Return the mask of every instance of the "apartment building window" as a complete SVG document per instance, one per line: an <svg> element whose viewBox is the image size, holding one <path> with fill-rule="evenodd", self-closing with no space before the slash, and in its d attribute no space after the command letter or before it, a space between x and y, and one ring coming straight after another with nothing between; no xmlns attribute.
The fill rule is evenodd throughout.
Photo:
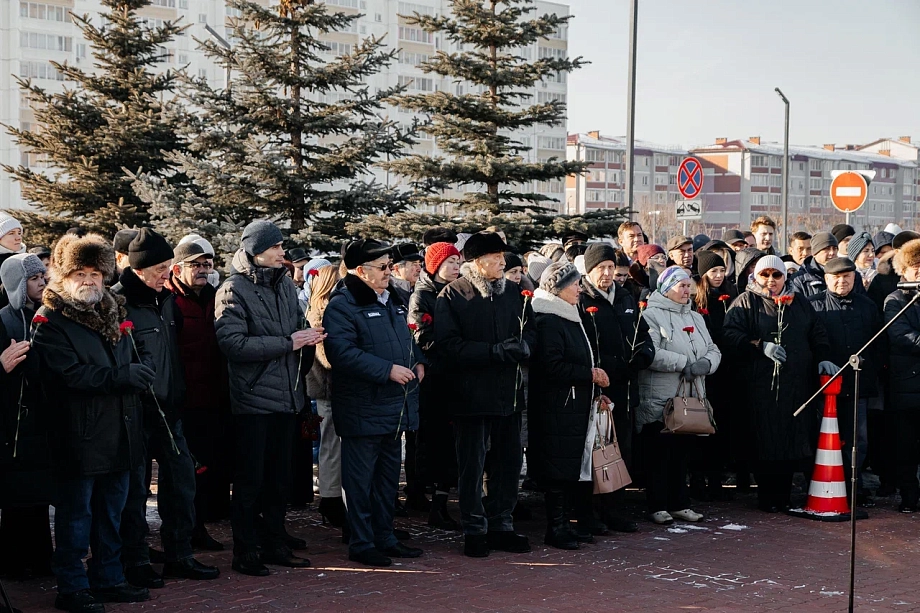
<svg viewBox="0 0 920 613"><path fill-rule="evenodd" d="M678 166L680 163L680 158L677 156L669 156L668 160L669 164L669 166Z"/></svg>
<svg viewBox="0 0 920 613"><path fill-rule="evenodd" d="M649 179L648 175L643 175L641 181L641 185L646 186L649 184Z"/></svg>
<svg viewBox="0 0 920 613"><path fill-rule="evenodd" d="M822 160L820 159L809 159L809 169L813 171L819 171L823 169Z"/></svg>
<svg viewBox="0 0 920 613"><path fill-rule="evenodd" d="M613 170L607 172L607 177L608 183L617 184L621 183L620 175L620 171L611 171Z"/></svg>
<svg viewBox="0 0 920 613"><path fill-rule="evenodd" d="M603 162L605 159L605 153L603 150L593 149L586 149L585 154L585 160L593 162Z"/></svg>
<svg viewBox="0 0 920 613"><path fill-rule="evenodd" d="M551 58L564 59L568 56L565 49L560 49L556 48L539 46L538 49L538 55L539 59Z"/></svg>
<svg viewBox="0 0 920 613"><path fill-rule="evenodd" d="M409 90L429 92L434 91L434 82L432 78L428 78L405 76L398 76L398 82L399 86L406 86Z"/></svg>
<svg viewBox="0 0 920 613"><path fill-rule="evenodd" d="M655 204L663 204L667 203L667 192L655 192Z"/></svg>
<svg viewBox="0 0 920 613"><path fill-rule="evenodd" d="M342 7L351 8L359 8L359 0L327 0L324 2L328 5L334 5Z"/></svg>
<svg viewBox="0 0 920 613"><path fill-rule="evenodd" d="M751 166L756 167L767 167L770 165L769 156L763 155L751 155Z"/></svg>
<svg viewBox="0 0 920 613"><path fill-rule="evenodd" d="M537 191L541 193L549 193L554 194L563 193L564 190L562 181L542 181L537 183Z"/></svg>
<svg viewBox="0 0 920 613"><path fill-rule="evenodd" d="M591 182L606 182L606 171L602 169L589 169L587 180Z"/></svg>
<svg viewBox="0 0 920 613"><path fill-rule="evenodd" d="M226 16L239 18L242 14L240 9L234 8L226 4L225 11Z"/></svg>
<svg viewBox="0 0 920 613"><path fill-rule="evenodd" d="M148 17L141 17L138 22L145 24L148 28L153 29L158 29L163 27L165 23L164 19L160 19Z"/></svg>
<svg viewBox="0 0 920 613"><path fill-rule="evenodd" d="M559 71L554 74L550 74L544 79L544 83L556 83L565 84L567 81L567 72Z"/></svg>
<svg viewBox="0 0 920 613"><path fill-rule="evenodd" d="M185 65L189 62L189 58L187 54L179 54L178 56L178 60L179 64Z"/></svg>
<svg viewBox="0 0 920 613"><path fill-rule="evenodd" d="M619 151L610 151L608 155L608 161L615 163L622 163L624 154Z"/></svg>
<svg viewBox="0 0 920 613"><path fill-rule="evenodd" d="M559 150L564 150L566 143L566 137L558 137L538 136L538 147L542 149Z"/></svg>
<svg viewBox="0 0 920 613"><path fill-rule="evenodd" d="M338 56L351 54L352 49L352 45L347 43L341 43L334 41L322 41L326 48L322 53L326 55Z"/></svg>
<svg viewBox="0 0 920 613"><path fill-rule="evenodd" d="M606 190L586 190L586 202L606 202L605 193Z"/></svg>
<svg viewBox="0 0 920 613"><path fill-rule="evenodd" d="M567 95L563 93L538 91L538 104L544 104L552 102L559 102L566 103L567 99Z"/></svg>
<svg viewBox="0 0 920 613"><path fill-rule="evenodd" d="M178 5L180 9L188 9L189 5L188 0L178 0Z"/></svg>
<svg viewBox="0 0 920 613"><path fill-rule="evenodd" d="M156 6L160 6L170 8L176 8L176 0L151 0L151 5Z"/></svg>
<svg viewBox="0 0 920 613"><path fill-rule="evenodd" d="M549 35L549 38L553 39L562 40L567 40L567 34L568 28L566 24L559 25L554 32Z"/></svg>
<svg viewBox="0 0 920 613"><path fill-rule="evenodd" d="M415 13L418 13L422 15L435 15L435 10L433 7L415 3L405 2L398 2L398 14L401 16L409 16Z"/></svg>
<svg viewBox="0 0 920 613"><path fill-rule="evenodd" d="M668 175L659 173L655 175L655 185L668 185Z"/></svg>
<svg viewBox="0 0 920 613"><path fill-rule="evenodd" d="M203 68L199 68L198 71L198 77L202 79L207 79L208 77L207 69Z"/></svg>
<svg viewBox="0 0 920 613"><path fill-rule="evenodd" d="M54 66L47 62L43 61L22 61L20 64L20 76L24 78L62 81L66 80L65 74L57 70Z"/></svg>
<svg viewBox="0 0 920 613"><path fill-rule="evenodd" d="M418 28L415 28L400 26L398 30L398 39L413 42L418 42L426 44L432 44L433 35L430 33Z"/></svg>
<svg viewBox="0 0 920 613"><path fill-rule="evenodd" d="M809 178L809 190L821 190L823 185L822 179L818 178Z"/></svg>
<svg viewBox="0 0 920 613"><path fill-rule="evenodd" d="M402 64L417 66L430 60L430 54L421 53L407 52L401 49L398 53L398 62Z"/></svg>
<svg viewBox="0 0 920 613"><path fill-rule="evenodd" d="M70 52L72 49L72 37L68 37L49 34L30 32L20 32L20 47L24 48L41 49L45 49L55 51L63 51Z"/></svg>
<svg viewBox="0 0 920 613"><path fill-rule="evenodd" d="M676 185L676 175L674 174L669 174L668 180L668 184L671 185Z"/></svg>
<svg viewBox="0 0 920 613"><path fill-rule="evenodd" d="M20 12L20 17L34 19L62 22L68 19L69 9L62 6L50 5L41 3L25 2L19 2Z"/></svg>
<svg viewBox="0 0 920 613"><path fill-rule="evenodd" d="M799 162L798 165L798 170L804 172L805 168L804 166L804 162Z"/></svg>
<svg viewBox="0 0 920 613"><path fill-rule="evenodd" d="M202 24L206 24L207 22L208 15L204 13L202 13L198 15L198 23Z"/></svg>

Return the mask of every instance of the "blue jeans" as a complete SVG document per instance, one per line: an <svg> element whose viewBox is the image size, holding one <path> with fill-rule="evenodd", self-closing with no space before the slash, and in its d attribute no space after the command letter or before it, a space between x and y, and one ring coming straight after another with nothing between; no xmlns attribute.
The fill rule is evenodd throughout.
<svg viewBox="0 0 920 613"><path fill-rule="evenodd" d="M55 533L56 547L52 560L52 568L57 579L59 594L71 594L88 588L105 588L118 585L125 582L120 559L121 541L119 533L122 512L127 497L129 482L129 473L125 471L101 476L58 481L55 504ZM88 564L88 572L84 568L83 559L91 546L93 555Z"/></svg>
<svg viewBox="0 0 920 613"><path fill-rule="evenodd" d="M158 467L158 484L157 507L162 523L160 533L164 552L169 562L192 558L191 535L196 523L194 502L196 490L196 479L194 463L185 438L181 420L177 420L171 428L179 454L173 447L164 423L159 415L145 429L146 453L157 459ZM125 567L135 567L149 564L149 548L146 541L149 530L146 517L147 497L147 488L145 480L146 466L143 462L132 470L128 497L122 517L121 534L124 544L122 559Z"/></svg>
<svg viewBox="0 0 920 613"><path fill-rule="evenodd" d="M342 457L342 482L347 504L347 519L351 534L349 546L349 554L357 554L375 547L382 550L396 545L397 541L393 534L394 501L397 495L401 460L401 440L393 433L375 436L342 437L341 451Z"/></svg>
<svg viewBox="0 0 920 613"><path fill-rule="evenodd" d="M521 450L521 434L522 416L520 412L508 416L484 417L458 417L454 419L456 449L458 465L458 487L461 521L465 535L483 535L489 532L513 532L513 521L512 514L517 501L520 474L523 460ZM488 497L484 503L482 495L484 470L488 475Z"/></svg>

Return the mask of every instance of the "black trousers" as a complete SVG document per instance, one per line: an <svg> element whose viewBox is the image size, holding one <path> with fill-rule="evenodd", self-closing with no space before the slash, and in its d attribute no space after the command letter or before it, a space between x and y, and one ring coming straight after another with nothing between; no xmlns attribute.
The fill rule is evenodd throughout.
<svg viewBox="0 0 920 613"><path fill-rule="evenodd" d="M196 487L195 504L197 523L200 525L229 518L230 514L230 486L232 474L231 454L233 445L231 433L230 415L228 407L225 414L217 410L186 410L183 414L183 424L189 449L196 461Z"/></svg>
<svg viewBox="0 0 920 613"><path fill-rule="evenodd" d="M897 484L900 490L902 504L909 505L917 505L920 500L920 483L917 476L918 468L920 464L920 424L920 409L894 411L889 414L893 419L896 429L895 447Z"/></svg>
<svg viewBox="0 0 920 613"><path fill-rule="evenodd" d="M754 474L758 488L758 504L762 507L777 507L782 508L790 505L790 501L793 475L796 469L802 463L793 461L758 461ZM810 478L811 472L806 470L806 475Z"/></svg>
<svg viewBox="0 0 920 613"><path fill-rule="evenodd" d="M235 464L231 510L231 523L233 534L235 555L254 553L261 544L265 550L281 549L284 544L284 522L287 501L290 493L291 477L293 432L296 416L292 413L277 413L265 415L234 415ZM264 541L260 541L256 531L256 515L260 510L265 522Z"/></svg>
<svg viewBox="0 0 920 613"><path fill-rule="evenodd" d="M51 559L53 551L49 515L49 504L32 506L9 506L3 508L0 523L0 574L24 575L28 572L36 576L50 574Z"/></svg>
<svg viewBox="0 0 920 613"><path fill-rule="evenodd" d="M639 435L642 440L641 446L644 456L648 510L652 513L663 511L678 511L691 507L687 483L687 464L688 448L694 437L685 435L662 434L665 425L661 422L654 422L643 426Z"/></svg>

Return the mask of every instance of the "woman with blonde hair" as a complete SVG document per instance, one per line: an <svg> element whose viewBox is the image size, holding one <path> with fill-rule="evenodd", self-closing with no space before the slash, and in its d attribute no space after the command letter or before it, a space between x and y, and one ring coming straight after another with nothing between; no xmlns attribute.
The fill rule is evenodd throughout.
<svg viewBox="0 0 920 613"><path fill-rule="evenodd" d="M345 507L342 497L341 474L341 442L336 433L331 413L331 366L328 360L323 343L316 345L316 355L311 369L306 378L306 390L310 398L316 401L318 415L323 418L320 427L320 445L318 463L318 471L320 496L319 511L324 520L339 528L345 526ZM305 282L311 286L309 310L306 318L312 327L320 326L331 295L339 280L338 267L331 265L327 265L311 271Z"/></svg>

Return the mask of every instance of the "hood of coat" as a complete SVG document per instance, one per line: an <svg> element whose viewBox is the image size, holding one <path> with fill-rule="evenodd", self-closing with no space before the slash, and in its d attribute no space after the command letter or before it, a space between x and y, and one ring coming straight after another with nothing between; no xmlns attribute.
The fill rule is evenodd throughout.
<svg viewBox="0 0 920 613"><path fill-rule="evenodd" d="M278 268L272 268L260 267L255 264L245 250L241 248L234 254L231 264L231 274L238 274L246 277L256 284L268 287L274 287L283 280L286 275L286 270L284 267Z"/></svg>
<svg viewBox="0 0 920 613"><path fill-rule="evenodd" d="M668 298L656 290L649 295L648 300L648 308L658 308L664 310L682 314L691 312L692 300L685 304L680 304Z"/></svg>
<svg viewBox="0 0 920 613"><path fill-rule="evenodd" d="M477 291L485 298L489 298L495 295L500 295L504 293L506 284L506 280L504 276L496 280L489 281L478 272L475 267L471 265L468 270L464 275Z"/></svg>
<svg viewBox="0 0 920 613"><path fill-rule="evenodd" d="M573 305L550 293L539 288L534 291L534 296L532 300L532 307L535 313L539 313L555 315L567 320L581 324L581 319L577 305Z"/></svg>
<svg viewBox="0 0 920 613"><path fill-rule="evenodd" d="M65 317L98 333L115 346L121 340L122 334L119 326L126 318L125 300L123 296L113 294L107 289L103 290L102 300L94 305L76 301L62 286L59 281L53 280L43 293L43 305L48 309L59 313Z"/></svg>
<svg viewBox="0 0 920 613"><path fill-rule="evenodd" d="M425 291L437 294L447 285L435 281L434 276L430 275L423 271L415 285L415 291Z"/></svg>

